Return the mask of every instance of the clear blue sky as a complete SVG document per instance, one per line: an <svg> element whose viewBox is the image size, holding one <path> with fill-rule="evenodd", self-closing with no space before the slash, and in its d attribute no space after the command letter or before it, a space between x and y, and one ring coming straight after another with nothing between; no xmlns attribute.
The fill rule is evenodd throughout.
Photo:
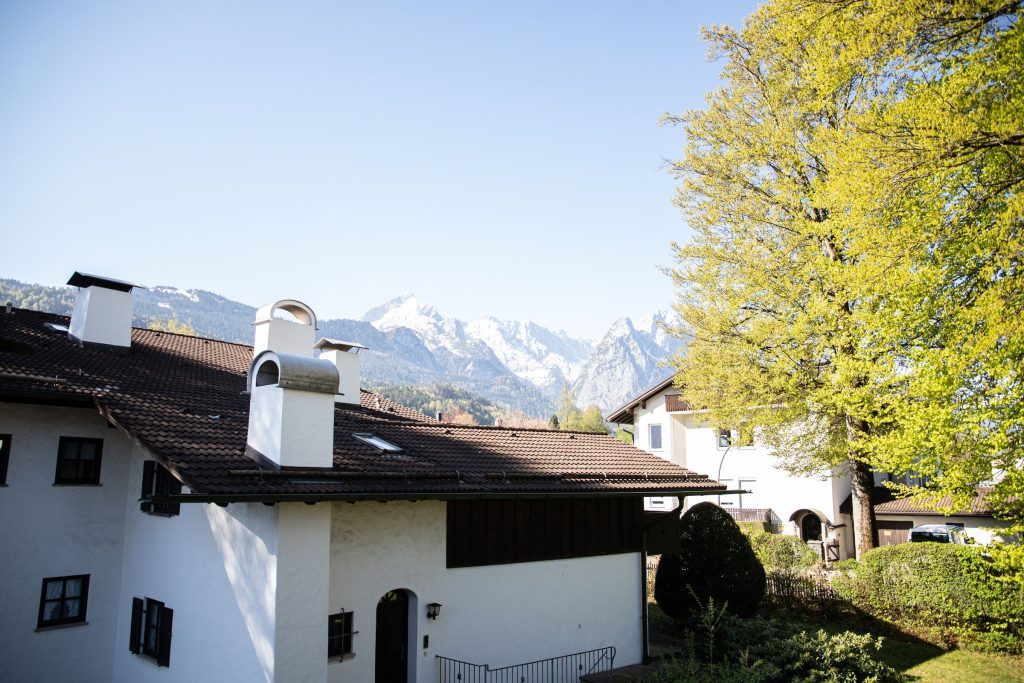
<svg viewBox="0 0 1024 683"><path fill-rule="evenodd" d="M599 336L613 319L669 306L672 286L656 265L670 263L669 241L687 239L687 230L671 200L674 184L662 165L683 147L682 131L656 125L660 114L701 106L703 94L716 86L719 65L709 63L697 29L709 23L738 24L756 2L280 2L24 2L0 1L0 276L51 285L63 284L74 269L140 282L211 290L255 306L285 297L303 299L322 317L351 317L403 291L413 291L446 314L466 319L483 315L532 320L579 335Z"/></svg>

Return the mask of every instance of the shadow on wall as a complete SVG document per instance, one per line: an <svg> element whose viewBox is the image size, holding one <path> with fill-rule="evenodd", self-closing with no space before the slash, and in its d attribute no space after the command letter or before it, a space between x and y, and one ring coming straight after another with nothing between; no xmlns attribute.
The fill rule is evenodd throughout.
<svg viewBox="0 0 1024 683"><path fill-rule="evenodd" d="M270 533L265 539L252 529L265 525L268 530L272 528L277 509L263 506L233 506L229 509L205 504L204 511L208 520L212 536L223 560L223 568L246 628L252 646L267 683L274 681L275 593L277 555L276 540Z"/></svg>

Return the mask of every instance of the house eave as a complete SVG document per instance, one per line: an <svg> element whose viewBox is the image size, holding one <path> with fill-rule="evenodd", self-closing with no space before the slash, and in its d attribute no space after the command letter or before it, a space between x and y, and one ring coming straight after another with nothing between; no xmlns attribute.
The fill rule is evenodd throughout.
<svg viewBox="0 0 1024 683"><path fill-rule="evenodd" d="M615 491L604 490L527 492L497 492L491 491L455 492L351 493L320 493L316 494L290 493L263 494L259 493L217 493L193 493L151 498L152 502L183 503L211 503L221 505L233 503L263 503L268 504L294 502L313 504L320 502L346 502L437 501L487 499L599 498L639 498L653 496L691 497L712 495L716 496L737 493L749 493L749 491L699 488L652 489Z"/></svg>

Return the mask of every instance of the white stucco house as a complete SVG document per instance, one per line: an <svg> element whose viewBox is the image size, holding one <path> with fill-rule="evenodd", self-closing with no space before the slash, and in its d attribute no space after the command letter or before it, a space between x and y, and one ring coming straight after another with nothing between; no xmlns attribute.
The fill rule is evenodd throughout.
<svg viewBox="0 0 1024 683"><path fill-rule="evenodd" d="M710 478L602 435L455 425L438 422L359 388L359 344L316 338L316 315L302 303L288 299L260 309L255 322L255 347L130 327L132 283L76 273L69 283L80 288L72 318L14 308L0 309L0 521L0 637L5 681L389 681L468 680L475 664L500 668L553 657L576 673L633 663L645 657L645 557L649 526L642 509L644 496L686 497L724 489Z"/></svg>
<svg viewBox="0 0 1024 683"><path fill-rule="evenodd" d="M608 421L622 425L632 425L636 447L680 466L706 473L731 490L744 490L750 493L726 494L708 499L724 507L739 521L764 521L777 531L797 536L812 544L825 560L845 559L854 555L851 509L851 485L849 475L838 471L824 472L817 476L797 476L782 470L780 459L757 440L757 433L746 433L707 421L707 411L693 408L682 401L671 376L609 413ZM966 532L979 543L988 543L994 536L988 528L1001 525L988 512L981 491L969 510L955 517L943 517L906 501L894 501L890 491L882 484L889 476L876 472L873 495L880 545L905 542L911 526L934 522L962 524ZM669 497L650 497L644 501L647 510L673 509L677 502Z"/></svg>

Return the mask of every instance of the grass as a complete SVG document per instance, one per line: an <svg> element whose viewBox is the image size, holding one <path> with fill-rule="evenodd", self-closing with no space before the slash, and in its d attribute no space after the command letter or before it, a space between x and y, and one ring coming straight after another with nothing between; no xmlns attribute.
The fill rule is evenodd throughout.
<svg viewBox="0 0 1024 683"><path fill-rule="evenodd" d="M824 630L832 634L844 631L885 636L877 658L892 667L907 674L916 683L1001 683L1024 682L1024 658L1001 655L991 655L961 650L946 650L917 638L882 631L878 624L854 617L812 618L793 612L783 611L765 615L804 625L808 631ZM680 641L683 632L653 603L649 605L652 648L670 648Z"/></svg>
<svg viewBox="0 0 1024 683"><path fill-rule="evenodd" d="M927 642L915 639L907 639L894 635L886 635L877 658L892 667L907 674L917 683L997 683L1024 682L1024 659L1005 655L992 655L961 650L945 650ZM823 629L832 633L846 630L874 634L872 630L852 620L841 620L831 623L818 623L808 622L808 628Z"/></svg>

